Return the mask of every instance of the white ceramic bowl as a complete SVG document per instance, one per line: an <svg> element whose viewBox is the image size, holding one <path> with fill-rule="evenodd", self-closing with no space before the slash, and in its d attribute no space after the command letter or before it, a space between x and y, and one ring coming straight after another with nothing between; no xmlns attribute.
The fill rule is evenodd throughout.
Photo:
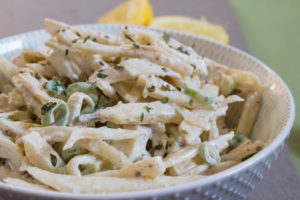
<svg viewBox="0 0 300 200"><path fill-rule="evenodd" d="M205 179L173 187L145 191L116 194L81 194L59 193L29 190L25 188L19 188L10 186L0 183L0 200L19 199L42 200L83 199L81 200L96 199L181 199L187 200L190 199L245 199L249 191L254 189L257 182L261 180L264 174L270 167L272 161L276 159L279 151L282 149L285 140L288 136L294 120L295 112L295 107L293 99L289 89L279 76L262 62L247 54L233 47L221 44L211 40L187 34L168 31L178 40L188 45L196 44L195 50L201 55L234 68L251 71L256 74L263 83L270 86L263 95L262 106L252 133L253 139L260 139L266 142L267 146L260 152L238 165ZM44 43L49 37L44 31L34 31L0 40L0 54L10 57L16 54L23 48L41 49L45 48ZM110 33L119 34L120 32L119 26L115 25L83 25L84 28L95 29Z"/></svg>

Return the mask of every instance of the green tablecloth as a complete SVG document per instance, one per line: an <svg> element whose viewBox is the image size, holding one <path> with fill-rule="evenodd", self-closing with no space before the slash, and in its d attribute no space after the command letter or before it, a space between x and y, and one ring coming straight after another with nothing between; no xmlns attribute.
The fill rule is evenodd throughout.
<svg viewBox="0 0 300 200"><path fill-rule="evenodd" d="M300 0L271 0L251 0L247 1L235 0L230 0L236 14L247 43L250 53L264 62L276 71L284 80L292 91L296 105L296 115L300 112L300 66L299 62L300 54L300 11L299 13L300 4ZM300 117L296 116L295 123L290 137L288 141L288 144L295 164L298 169L298 174L300 174Z"/></svg>

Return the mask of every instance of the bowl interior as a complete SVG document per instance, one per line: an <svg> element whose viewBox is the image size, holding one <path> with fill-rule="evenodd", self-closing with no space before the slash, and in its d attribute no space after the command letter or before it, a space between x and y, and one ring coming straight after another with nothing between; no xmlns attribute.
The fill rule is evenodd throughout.
<svg viewBox="0 0 300 200"><path fill-rule="evenodd" d="M276 138L280 137L280 140L277 144L283 143L284 139L288 136L288 132L292 124L294 116L294 105L292 97L288 88L278 75L258 60L239 50L229 46L218 43L212 40L181 33L168 31L176 39L187 45L195 45L195 50L201 55L233 68L245 70L255 73L263 84L268 86L268 87L263 95L262 105L256 122L252 131L252 135L253 139L259 139L264 141L268 144L272 143ZM20 49L27 48L36 49L40 50L45 48L44 43L50 36L44 31L35 31L0 40L0 54L1 54L9 58L22 50ZM120 34L120 27L117 25L83 25L84 28L93 29L115 34Z"/></svg>

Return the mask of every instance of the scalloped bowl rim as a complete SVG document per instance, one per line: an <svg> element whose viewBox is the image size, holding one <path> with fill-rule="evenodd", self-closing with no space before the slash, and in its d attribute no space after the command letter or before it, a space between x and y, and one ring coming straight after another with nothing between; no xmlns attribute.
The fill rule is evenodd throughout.
<svg viewBox="0 0 300 200"><path fill-rule="evenodd" d="M86 193L75 193L55 192L29 189L5 184L0 182L0 188L13 192L42 197L50 197L62 199L111 199L142 198L156 196L160 196L188 191L197 187L201 187L210 184L216 184L222 180L234 175L241 171L245 170L269 155L276 151L289 135L291 129L293 125L295 117L295 103L291 92L286 84L277 73L261 61L247 53L233 46L223 44L214 40L207 38L187 33L163 29L140 26L131 26L134 27L138 27L142 29L148 29L161 32L165 32L179 36L184 36L192 39L196 39L206 41L218 46L231 50L251 59L265 69L282 83L287 93L291 110L288 121L284 127L271 143L269 144L259 152L253 156L237 165L211 176L191 182L175 186L163 188L144 190L133 192L111 193L98 193L94 194ZM27 32L0 39L0 42L4 42L13 38L29 35L33 33L38 34L45 34L46 32L42 29L38 30ZM107 24L97 24L100 27L119 27L125 25ZM96 24L83 24L78 27L95 26Z"/></svg>

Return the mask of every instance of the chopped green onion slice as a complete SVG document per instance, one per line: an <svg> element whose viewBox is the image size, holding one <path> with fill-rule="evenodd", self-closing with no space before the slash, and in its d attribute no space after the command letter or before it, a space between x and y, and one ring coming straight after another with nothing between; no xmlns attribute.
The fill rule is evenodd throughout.
<svg viewBox="0 0 300 200"><path fill-rule="evenodd" d="M64 91L65 93L66 87L65 89L64 83L59 80L51 80L46 83L45 87L48 91L51 94L57 96L61 95Z"/></svg>
<svg viewBox="0 0 300 200"><path fill-rule="evenodd" d="M68 173L66 168L64 167L58 167L60 168L56 168L54 171L54 173L58 174L67 175Z"/></svg>
<svg viewBox="0 0 300 200"><path fill-rule="evenodd" d="M241 132L239 131L235 133L233 138L229 141L229 145L231 149L232 147L232 149L238 147L246 138L247 140L247 136L246 136Z"/></svg>
<svg viewBox="0 0 300 200"><path fill-rule="evenodd" d="M87 153L89 152L87 150L76 147L70 147L72 148L67 149L62 152L62 158L66 163L75 156L80 155Z"/></svg>
<svg viewBox="0 0 300 200"><path fill-rule="evenodd" d="M98 102L98 92L96 88L90 84L89 83L81 82L76 82L78 83L74 83L70 85L69 85L66 91L67 99L74 93L77 92L81 92L86 94L91 97L91 98L94 102L96 106Z"/></svg>
<svg viewBox="0 0 300 200"><path fill-rule="evenodd" d="M168 97L166 97L160 100L163 104L164 104L168 102Z"/></svg>
<svg viewBox="0 0 300 200"><path fill-rule="evenodd" d="M65 126L67 123L69 118L70 112L69 114L69 109L67 105L63 100L60 100L56 102L49 102L42 106L41 111L42 117L41 122L43 126L55 125L58 126Z"/></svg>
<svg viewBox="0 0 300 200"><path fill-rule="evenodd" d="M201 144L198 150L199 155L202 160L210 165L215 165L220 162L221 159L218 151L214 146L206 142L205 142Z"/></svg>
<svg viewBox="0 0 300 200"><path fill-rule="evenodd" d="M97 163L88 164L86 165L86 169L83 171L85 171L89 174L96 173L94 172L100 171L101 167L101 162L95 162Z"/></svg>
<svg viewBox="0 0 300 200"><path fill-rule="evenodd" d="M193 89L186 87L185 90L185 94L190 95L188 96L195 97L197 95L197 91Z"/></svg>
<svg viewBox="0 0 300 200"><path fill-rule="evenodd" d="M51 154L50 155L51 163L53 167L55 167L57 163L57 157L55 155Z"/></svg>
<svg viewBox="0 0 300 200"><path fill-rule="evenodd" d="M144 117L144 113L142 112L140 117L140 121L143 121Z"/></svg>

